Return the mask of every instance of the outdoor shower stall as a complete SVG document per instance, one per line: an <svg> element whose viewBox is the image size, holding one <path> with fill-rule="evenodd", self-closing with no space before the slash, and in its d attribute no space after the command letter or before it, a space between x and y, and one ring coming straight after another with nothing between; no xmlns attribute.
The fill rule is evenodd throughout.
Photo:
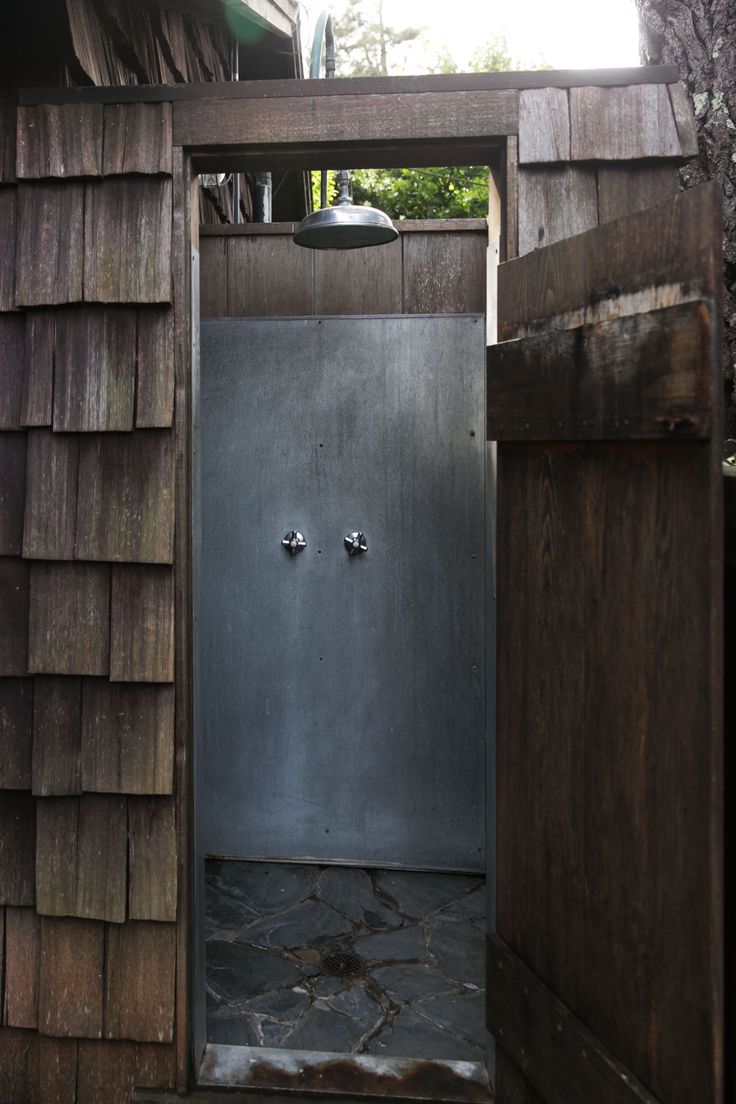
<svg viewBox="0 0 736 1104"><path fill-rule="evenodd" d="M291 872L275 891L324 917L341 914L339 872L371 872L345 907L372 914L350 925L352 947L289 943L317 953L283 967L319 986L323 949L392 971L388 958L357 944L425 926L446 957L450 925L486 926L484 975L458 997L485 989L489 1079L498 1101L633 1104L723 1102L720 489L719 210L713 187L677 194L677 166L696 151L692 113L672 69L20 91L15 162L4 154L0 198L11 231L2 251L2 586L7 615L0 626L6 740L0 830L5 959L0 1084L7 1099L88 1104L95 1099L162 1101L172 1092L269 1088L433 1099L446 1058L400 1053L409 1065L378 1067L368 1049L325 1068L291 1060L278 1016L270 1030L284 1061L264 1073L249 1044L206 1042L205 857ZM397 244L351 256L318 256L291 244L291 225L199 232L196 173L449 163L490 165L488 223L405 226ZM469 880L429 913L409 903L409 877ZM260 929L251 962L278 944L269 906L220 943ZM355 1009L369 982L322 995L325 1014ZM485 1100L489 1089L465 1076L460 1093ZM253 885L238 900L256 914ZM403 963L435 968L413 951Z"/></svg>

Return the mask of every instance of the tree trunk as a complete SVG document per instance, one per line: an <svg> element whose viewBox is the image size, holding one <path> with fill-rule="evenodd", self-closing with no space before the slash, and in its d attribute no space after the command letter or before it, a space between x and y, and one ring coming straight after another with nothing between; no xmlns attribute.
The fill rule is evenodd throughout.
<svg viewBox="0 0 736 1104"><path fill-rule="evenodd" d="M736 0L635 0L640 18L640 49L643 64L675 64L691 97L698 125L699 155L680 172L684 188L717 178L724 190L724 315L724 372L727 390L726 427L728 437L736 437L736 26Z"/></svg>

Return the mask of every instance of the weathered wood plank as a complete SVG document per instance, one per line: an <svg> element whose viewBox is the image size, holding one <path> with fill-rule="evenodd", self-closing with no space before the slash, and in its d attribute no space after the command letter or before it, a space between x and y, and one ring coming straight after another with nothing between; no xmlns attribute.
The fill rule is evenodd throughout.
<svg viewBox="0 0 736 1104"><path fill-rule="evenodd" d="M426 235L413 234L402 237L404 277L404 313L481 313L485 310L487 233L470 234L435 233Z"/></svg>
<svg viewBox="0 0 736 1104"><path fill-rule="evenodd" d="M171 563L173 558L173 508L174 504L173 435L169 430L141 430L123 438L101 435L83 439L80 445L79 462L79 482L75 555L76 559L139 563Z"/></svg>
<svg viewBox="0 0 736 1104"><path fill-rule="evenodd" d="M0 678L0 789L30 789L33 733L33 680L28 678Z"/></svg>
<svg viewBox="0 0 736 1104"><path fill-rule="evenodd" d="M174 649L173 644L174 615L173 600L173 576L170 568L154 566L131 566L113 566L112 583L110 677L112 682L171 682L173 678Z"/></svg>
<svg viewBox="0 0 736 1104"><path fill-rule="evenodd" d="M679 157L683 154L666 85L653 84L616 88L587 87L570 89L571 160L631 160L650 157Z"/></svg>
<svg viewBox="0 0 736 1104"><path fill-rule="evenodd" d="M138 685L89 679L84 681L82 717L82 786L85 791L136 794L168 794L172 792L174 745L174 706L173 687L166 685Z"/></svg>
<svg viewBox="0 0 736 1104"><path fill-rule="evenodd" d="M0 432L0 556L16 556L21 554L23 540L22 536L26 463L26 433Z"/></svg>
<svg viewBox="0 0 736 1104"><path fill-rule="evenodd" d="M131 919L163 921L175 921L177 905L177 850L174 799L158 797L131 797L128 802L129 818L129 886L128 891L129 915Z"/></svg>
<svg viewBox="0 0 736 1104"><path fill-rule="evenodd" d="M41 796L67 796L81 793L81 678L66 676L36 676L35 683L33 726L32 793Z"/></svg>
<svg viewBox="0 0 736 1104"><path fill-rule="evenodd" d="M136 315L133 309L87 306L80 309L62 311L57 314L54 389L54 430L80 432L126 430L133 429L135 382L136 343Z"/></svg>
<svg viewBox="0 0 736 1104"><path fill-rule="evenodd" d="M46 1104L77 1104L77 1058L78 1042L73 1039L60 1039L40 1035L38 1046L38 1098Z"/></svg>
<svg viewBox="0 0 736 1104"><path fill-rule="evenodd" d="M83 296L84 232L84 185L80 182L26 183L18 186L18 224L16 258L16 302L18 306L42 306L81 301Z"/></svg>
<svg viewBox="0 0 736 1104"><path fill-rule="evenodd" d="M33 906L35 902L35 878L34 874L36 839L35 801L31 794L24 791L1 791L0 796L0 904L15 906Z"/></svg>
<svg viewBox="0 0 736 1104"><path fill-rule="evenodd" d="M716 218L720 218L722 196L712 183L682 192L657 209L657 233L652 233L652 211L643 211L557 243L542 252L535 251L499 267L499 338L505 340L530 334L548 326L553 329L571 328L627 313L660 308L696 298L714 296L723 278L710 256ZM631 256L637 256L637 265L631 265Z"/></svg>
<svg viewBox="0 0 736 1104"><path fill-rule="evenodd" d="M104 176L134 173L147 174L171 173L172 159L172 109L169 103L154 104L140 103L136 104L107 104L104 108Z"/></svg>
<svg viewBox="0 0 736 1104"><path fill-rule="evenodd" d="M590 229L598 224L598 204L596 170L592 167L565 165L557 167L520 167L518 180L519 228L518 251L520 255Z"/></svg>
<svg viewBox="0 0 736 1104"><path fill-rule="evenodd" d="M16 140L17 88L10 85L0 89L0 182L7 184L15 182Z"/></svg>
<svg viewBox="0 0 736 1104"><path fill-rule="evenodd" d="M0 1099L11 1104L37 1104L38 1036L36 1032L28 1030L8 1028L0 1028Z"/></svg>
<svg viewBox="0 0 736 1104"><path fill-rule="evenodd" d="M313 251L296 246L289 237L265 236L247 239L231 238L228 243L227 265L228 289L227 314L237 316L271 316L312 314L314 307L314 262Z"/></svg>
<svg viewBox="0 0 736 1104"><path fill-rule="evenodd" d="M136 427L141 428L158 428L171 427L173 420L174 394L173 314L170 309L151 308L138 310Z"/></svg>
<svg viewBox="0 0 736 1104"><path fill-rule="evenodd" d="M226 316L228 311L228 264L227 257L229 240L226 236L204 237L200 237L200 313L202 318L210 318Z"/></svg>
<svg viewBox="0 0 736 1104"><path fill-rule="evenodd" d="M127 866L127 813L125 797L95 794L76 798L46 798L38 800L36 874L37 908L39 913L48 916L71 916L122 923L126 916Z"/></svg>
<svg viewBox="0 0 736 1104"><path fill-rule="evenodd" d="M318 315L345 314L378 314L401 313L403 300L402 279L402 239L378 249L363 249L347 251L314 252L314 297L313 312Z"/></svg>
<svg viewBox="0 0 736 1104"><path fill-rule="evenodd" d="M21 428L21 408L23 388L23 369L25 332L23 316L19 314L0 314L0 430L17 430Z"/></svg>
<svg viewBox="0 0 736 1104"><path fill-rule="evenodd" d="M104 984L103 983L105 925L102 921L61 918L41 917L41 950L39 1000L39 1029L42 1035L75 1038L102 1038Z"/></svg>
<svg viewBox="0 0 736 1104"><path fill-rule="evenodd" d="M659 161L650 160L631 164L602 163L597 166L599 219L601 224L645 209L662 202L679 191L679 176L674 164L665 160Z"/></svg>
<svg viewBox="0 0 736 1104"><path fill-rule="evenodd" d="M505 203L504 240L502 244L504 261L517 257L519 252L519 183L518 136L511 136L507 139L505 159L505 178L504 185Z"/></svg>
<svg viewBox="0 0 736 1104"><path fill-rule="evenodd" d="M698 153L698 137L696 124L692 106L685 86L680 81L668 85L668 89L681 149L682 157L696 157Z"/></svg>
<svg viewBox="0 0 736 1104"><path fill-rule="evenodd" d="M175 925L131 920L126 925L108 926L105 986L105 1013L104 1036L109 1039L126 1039L141 1042L171 1042L173 1036L175 957Z"/></svg>
<svg viewBox="0 0 736 1104"><path fill-rule="evenodd" d="M657 1100L603 1044L539 979L497 934L488 937L487 967L488 1025L492 1032L499 1032L502 1046L547 1101L557 1104L648 1104L658 1104Z"/></svg>
<svg viewBox="0 0 736 1104"><path fill-rule="evenodd" d="M48 429L33 429L28 432L28 441L23 556L28 559L50 559L69 560L73 558L76 527L79 442L77 437L57 434Z"/></svg>
<svg viewBox="0 0 736 1104"><path fill-rule="evenodd" d="M51 426L53 418L54 359L56 310L40 310L26 312L26 329L24 363L25 367L21 413L21 425L42 427Z"/></svg>
<svg viewBox="0 0 736 1104"><path fill-rule="evenodd" d="M288 147L328 141L335 143L368 142L403 142L416 139L447 140L500 136L518 133L519 94L515 90L448 92L431 92L415 97L408 96L394 102L379 95L354 95L347 88L342 96L278 98L249 101L232 99L217 101L217 107L195 101L174 104L174 144L201 148L233 144L244 146L268 143Z"/></svg>
<svg viewBox="0 0 736 1104"><path fill-rule="evenodd" d="M110 178L102 183L87 183L85 190L84 244L84 297L86 301L108 303L166 303L171 301L171 208L172 196L170 179L149 177L135 180Z"/></svg>
<svg viewBox="0 0 736 1104"><path fill-rule="evenodd" d="M3 1023L10 1027L35 1029L38 1025L38 977L40 930L39 918L34 908L15 908L8 907L5 911L5 986L3 1006Z"/></svg>
<svg viewBox="0 0 736 1104"><path fill-rule="evenodd" d="M29 605L29 565L18 558L0 557L0 608L3 612L0 622L0 676L23 676L28 674L28 627Z"/></svg>
<svg viewBox="0 0 736 1104"><path fill-rule="evenodd" d="M174 1086L176 1061L175 1046L164 1044L138 1044L121 1041L106 1041L101 1043L79 1042L79 1071L76 1104L100 1104L101 1099L107 1104L129 1104L133 1088L148 1088L154 1090L163 1090Z"/></svg>
<svg viewBox="0 0 736 1104"><path fill-rule="evenodd" d="M549 440L654 439L674 436L709 437L711 430L708 356L714 324L704 303L689 303L570 330L495 345L488 348L488 440Z"/></svg>
<svg viewBox="0 0 736 1104"><path fill-rule="evenodd" d="M29 667L31 673L104 675L108 673L110 657L110 569L108 565L39 563L31 566L30 634Z"/></svg>
<svg viewBox="0 0 736 1104"><path fill-rule="evenodd" d="M557 88L532 89L520 92L519 111L519 164L538 162L561 162L570 160L570 121L567 89Z"/></svg>
<svg viewBox="0 0 736 1104"><path fill-rule="evenodd" d="M53 177L77 177L100 176L102 172L102 130L103 108L102 104L78 104L50 105L20 106L17 113L17 175L19 179L35 179Z"/></svg>
<svg viewBox="0 0 736 1104"><path fill-rule="evenodd" d="M0 224L3 228L3 233L0 237L0 311L13 311L16 307L16 293L15 276L17 243L18 189L14 186L0 187Z"/></svg>

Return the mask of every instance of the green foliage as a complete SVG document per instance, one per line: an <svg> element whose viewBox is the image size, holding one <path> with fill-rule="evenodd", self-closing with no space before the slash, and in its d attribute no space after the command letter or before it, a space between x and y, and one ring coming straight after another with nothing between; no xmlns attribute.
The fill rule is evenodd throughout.
<svg viewBox="0 0 736 1104"><path fill-rule="evenodd" d="M475 167L462 166L457 167L420 169L360 170L353 172L351 180L351 192L355 203L378 207L393 219L462 218L486 217L488 207L488 168L483 166Z"/></svg>

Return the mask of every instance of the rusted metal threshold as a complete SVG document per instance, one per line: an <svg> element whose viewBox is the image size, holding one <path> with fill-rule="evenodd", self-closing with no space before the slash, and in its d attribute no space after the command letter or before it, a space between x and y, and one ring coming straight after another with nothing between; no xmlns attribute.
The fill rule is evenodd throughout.
<svg viewBox="0 0 736 1104"><path fill-rule="evenodd" d="M332 1104L339 1104L334 1097L345 1096L413 1101L431 1101L435 1104L491 1104L493 1097L485 1064L476 1062L375 1057L366 1055L341 1055L337 1053L207 1044L198 1077L198 1090L264 1090L297 1096L323 1095ZM148 1095L137 1098L141 1100L162 1099Z"/></svg>

